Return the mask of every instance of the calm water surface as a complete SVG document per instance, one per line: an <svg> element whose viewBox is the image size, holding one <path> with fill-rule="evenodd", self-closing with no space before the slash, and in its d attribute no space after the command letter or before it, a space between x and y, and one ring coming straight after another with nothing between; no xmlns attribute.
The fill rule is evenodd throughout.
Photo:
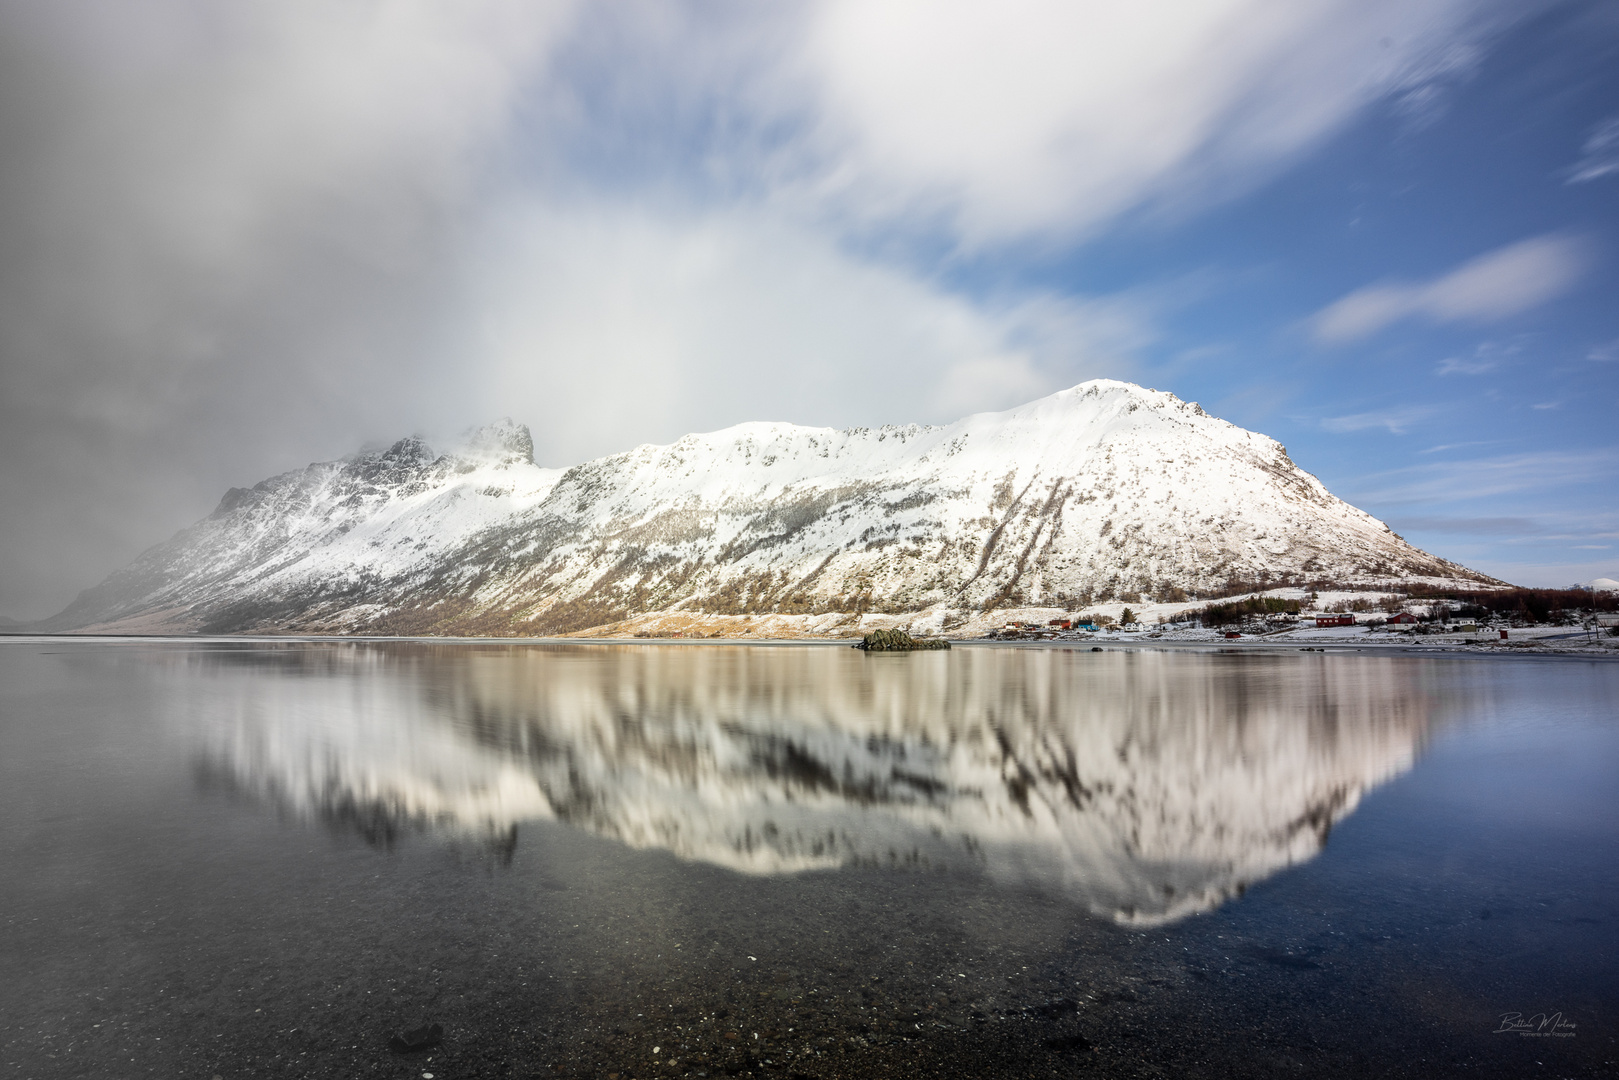
<svg viewBox="0 0 1619 1080"><path fill-rule="evenodd" d="M945 653L875 656L827 646L17 641L0 646L0 1077L379 1077L1340 1076L1611 1076L1619 1051L1619 665L1592 661L965 647ZM444 1029L437 1047L400 1054L389 1037L431 1023Z"/></svg>

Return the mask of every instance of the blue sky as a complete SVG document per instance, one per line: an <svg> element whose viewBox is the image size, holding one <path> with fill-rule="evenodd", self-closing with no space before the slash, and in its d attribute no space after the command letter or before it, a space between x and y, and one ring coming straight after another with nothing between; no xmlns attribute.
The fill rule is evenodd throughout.
<svg viewBox="0 0 1619 1080"><path fill-rule="evenodd" d="M1232 421L1274 435L1336 492L1385 519L1418 545L1526 584L1562 584L1619 569L1619 452L1613 421L1619 397L1619 54L1612 25L1580 6L1563 6L1503 31L1469 66L1441 81L1416 112L1398 95L1383 100L1294 166L1243 197L1173 225L1128 222L1028 273L1093 291L1109 291L1178 278L1198 282L1158 323L1164 337L1146 350L1155 380ZM1332 305L1370 285L1429 285L1472 261L1544 239L1552 266L1530 265L1504 285L1510 300L1448 315L1419 310L1335 339L1311 322ZM1514 311L1510 298L1560 270L1567 278Z"/></svg>
<svg viewBox="0 0 1619 1080"><path fill-rule="evenodd" d="M785 0L781 3L358 0L242 5L216 0L154 0L136 13L113 0L10 0L0 18L0 479L0 615L36 617L213 507L223 489L416 431L438 438L503 414L530 424L541 463L557 465L756 418L829 425L951 421L1105 375L1165 389L1284 442L1297 462L1422 547L1518 583L1552 586L1619 573L1619 447L1611 420L1619 403L1619 10L1613 4L1451 0L1153 0L1131 5L1040 0Z"/></svg>

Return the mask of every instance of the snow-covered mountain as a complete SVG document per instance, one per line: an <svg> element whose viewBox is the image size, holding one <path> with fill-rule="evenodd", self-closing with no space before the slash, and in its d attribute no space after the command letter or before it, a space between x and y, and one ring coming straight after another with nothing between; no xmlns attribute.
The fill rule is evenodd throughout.
<svg viewBox="0 0 1619 1080"><path fill-rule="evenodd" d="M781 423L751 423L607 457L565 470L536 467L528 429L503 420L442 455L413 437L382 451L315 465L227 493L215 512L85 593L45 628L134 631L298 631L493 635L562 633L665 610L724 614L982 610L1030 604L1077 607L1124 594L1216 593L1234 581L1322 580L1386 584L1415 580L1490 582L1488 578L1417 549L1370 516L1334 497L1273 440L1222 421L1171 394L1098 379L1006 412L975 415L944 427L813 428Z"/></svg>
<svg viewBox="0 0 1619 1080"><path fill-rule="evenodd" d="M342 644L175 653L174 724L195 745L202 776L293 816L358 830L377 843L418 832L508 852L522 821L559 820L626 844L762 875L859 866L966 870L1055 892L1119 922L1151 925L1210 908L1281 869L1311 859L1366 792L1408 769L1434 728L1475 706L1469 684L1436 686L1419 668L1388 658L1357 657L1326 665L1296 656L1252 658L1238 679L1222 658L1158 652L1090 654L988 649L917 654L897 663L873 662L849 649L500 646L447 650L417 643Z"/></svg>

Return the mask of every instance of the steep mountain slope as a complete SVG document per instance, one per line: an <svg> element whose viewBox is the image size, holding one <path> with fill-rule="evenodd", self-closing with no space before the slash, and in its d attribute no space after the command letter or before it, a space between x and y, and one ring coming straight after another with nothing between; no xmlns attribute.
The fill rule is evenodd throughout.
<svg viewBox="0 0 1619 1080"><path fill-rule="evenodd" d="M1412 547L1375 519L1334 497L1273 440L1214 418L1170 394L1098 379L1007 412L975 415L948 426L837 430L755 422L612 456L562 471L535 467L528 430L504 420L449 454L436 455L416 438L347 461L319 464L228 493L216 512L86 593L51 623L52 628L235 631L264 630L492 634L567 632L671 607L713 613L899 611L1038 603L1080 605L1125 592L1216 591L1231 582L1318 579L1375 582L1489 579Z"/></svg>

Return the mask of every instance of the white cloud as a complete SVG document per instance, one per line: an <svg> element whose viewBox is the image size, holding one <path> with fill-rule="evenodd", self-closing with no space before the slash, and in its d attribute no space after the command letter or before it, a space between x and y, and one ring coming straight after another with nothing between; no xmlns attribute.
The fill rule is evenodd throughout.
<svg viewBox="0 0 1619 1080"><path fill-rule="evenodd" d="M483 0L448 6L417 0L332 5L308 0L262 5L208 5L172 0L131 9L126 4L88 1L30 7L39 40L59 50L58 63L81 65L75 89L94 117L72 116L42 145L55 167L111 170L65 186L49 210L63 210L92 192L117 201L125 224L156 234L135 239L169 247L167 254L217 272L238 272L248 256L269 256L292 238L282 234L324 209L344 215L330 223L375 261L402 263L412 256L413 218L470 193L487 146L506 132L509 114L529 70L542 66L570 17L571 3L531 6L504 0Z"/></svg>
<svg viewBox="0 0 1619 1080"><path fill-rule="evenodd" d="M1476 258L1430 282L1411 284L1396 283L1368 286L1347 295L1317 314L1313 319L1315 336L1323 342L1340 343L1368 336L1403 318L1418 317L1441 323L1494 321L1525 312L1555 297L1571 285L1587 263L1586 247L1579 239L1550 233L1509 245Z"/></svg>
<svg viewBox="0 0 1619 1080"><path fill-rule="evenodd" d="M1347 433L1381 427L1396 435L1403 435L1414 424L1435 414L1436 410L1432 407L1415 406L1379 412L1367 412L1322 420L1322 428L1335 433Z"/></svg>
<svg viewBox="0 0 1619 1080"><path fill-rule="evenodd" d="M280 0L262 4L207 0L8 0L0 9L0 460L0 606L42 613L211 506L225 487L352 447L368 434L406 429L439 402L434 365L458 231L486 182L491 149L502 141L530 72L545 67L572 6L505 0Z"/></svg>
<svg viewBox="0 0 1619 1080"><path fill-rule="evenodd" d="M1583 145L1581 159L1569 172L1568 183L1584 183L1619 172L1619 116L1606 119L1595 126Z"/></svg>
<svg viewBox="0 0 1619 1080"><path fill-rule="evenodd" d="M1245 191L1337 131L1373 102L1392 96L1432 113L1436 84L1456 79L1482 54L1478 44L1517 9L1489 0L1149 0L1125 5L1099 0L799 0L771 5L689 5L626 0L610 5L588 5L561 80L548 84L542 108L573 119L574 144L594 163L659 184L762 195L842 228L894 227L971 246L1074 237L1133 210L1185 212Z"/></svg>
<svg viewBox="0 0 1619 1080"><path fill-rule="evenodd" d="M484 398L483 412L534 418L538 452L559 464L746 420L767 419L834 425L949 421L971 412L1008 407L1096 375L1131 372L1133 352L1151 336L1146 313L1129 298L1091 301L1038 295L1004 303L973 301L889 266L852 256L824 236L765 212L739 209L688 218L639 211L619 204L527 202L513 206L491 226L472 289L478 338L461 364Z"/></svg>
<svg viewBox="0 0 1619 1080"><path fill-rule="evenodd" d="M970 243L1057 231L1076 233L1141 205L1208 201L1244 187L1340 127L1366 104L1389 92L1415 89L1456 68L1483 5L1457 0L1292 3L1285 0L1163 0L1125 5L1096 0L1011 0L994 6L968 0L828 0L812 9L805 67L820 86L820 134L834 163L828 177L865 210L883 215L914 213L946 220Z"/></svg>
<svg viewBox="0 0 1619 1080"><path fill-rule="evenodd" d="M942 378L930 397L945 406L944 411L960 417L984 410L985 403L1010 404L1025 402L1041 396L1050 388L1049 381L1035 369L1027 356L1002 354L958 361L948 366L942 373Z"/></svg>
<svg viewBox="0 0 1619 1080"><path fill-rule="evenodd" d="M1588 360L1600 362L1611 362L1619 360L1619 339L1593 347L1587 355Z"/></svg>

